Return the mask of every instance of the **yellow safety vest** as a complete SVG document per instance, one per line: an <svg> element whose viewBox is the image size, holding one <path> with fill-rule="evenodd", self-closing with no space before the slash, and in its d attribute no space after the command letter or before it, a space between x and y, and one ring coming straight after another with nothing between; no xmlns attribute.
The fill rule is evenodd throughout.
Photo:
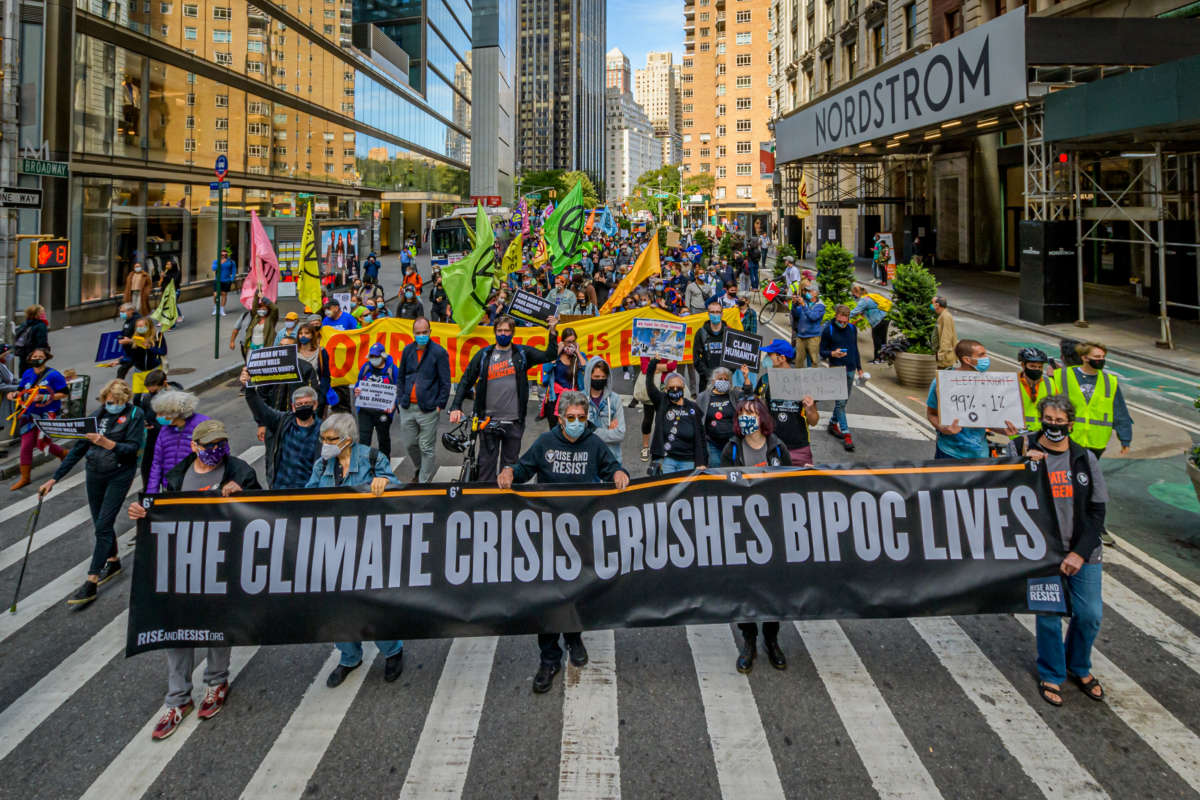
<svg viewBox="0 0 1200 800"><path fill-rule="evenodd" d="M1051 379L1043 376L1035 387L1035 396L1031 399L1024 383L1019 380L1019 388L1023 406L1025 428L1030 431L1039 431L1041 427L1040 417L1038 413L1037 406L1040 400L1054 392Z"/></svg>
<svg viewBox="0 0 1200 800"><path fill-rule="evenodd" d="M1061 369L1056 375L1056 393L1066 393L1075 409L1076 417L1071 435L1072 440L1084 447L1099 449L1106 447L1114 429L1114 405L1118 382L1117 378L1103 371L1098 374L1094 391L1089 401L1085 401L1078 377L1080 366Z"/></svg>

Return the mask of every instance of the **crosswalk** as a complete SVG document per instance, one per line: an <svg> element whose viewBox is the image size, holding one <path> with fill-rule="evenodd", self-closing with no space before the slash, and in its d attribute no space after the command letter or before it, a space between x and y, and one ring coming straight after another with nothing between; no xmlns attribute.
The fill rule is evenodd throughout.
<svg viewBox="0 0 1200 800"><path fill-rule="evenodd" d="M115 605L72 613L62 604L86 571L86 561L29 585L16 614L0 614L1 659L21 669L21 683L0 670L0 797L141 798L188 781L189 792L204 793L203 778L189 771L176 778L171 767L191 759L245 760L231 796L274 799L310 797L316 788L353 787L354 767L335 753L393 759L394 787L385 794L407 798L475 798L474 778L503 776L501 796L554 796L576 800L652 796L705 797L679 758L680 776L648 775L644 749L625 740L628 720L650 716L650 727L666 730L685 717L700 720L680 737L713 777L711 793L730 798L804 797L831 747L848 772L861 773L863 792L890 799L961 796L962 780L987 786L1000 759L1018 777L1005 796L1095 798L1128 796L1128 786L1146 782L1145 796L1199 796L1200 787L1200 586L1136 548L1123 544L1105 551L1105 624L1092 661L1109 694L1107 704L1093 704L1070 686L1062 710L1042 704L1034 687L1033 618L925 618L880 622L799 621L780 633L789 661L788 671L773 671L762 657L748 676L734 671L739 633L733 625L688 626L677 636L618 630L586 632L591 662L583 668L565 667L550 694L536 697L528 689L537 656L531 636L517 642L528 654L516 670L496 636L407 643L403 679L380 690L381 659L371 643L364 645L364 664L334 690L324 684L338 657L325 645L308 645L311 658L272 659L272 648L235 647L228 709L213 723L190 716L166 742L150 739L165 683L160 654L123 658L127 612ZM503 722L515 752L533 738L547 743L548 753L512 764L484 758L479 738L489 714L510 713L514 697L521 712ZM90 521L67 524L71 511L38 544L34 557L65 556L90 538ZM112 755L99 763L70 763L70 743L50 734L65 727L104 736ZM411 711L420 724L403 729L355 724L382 697ZM44 650L36 666L19 651L81 624L67 648ZM95 712L106 700L95 693L115 684L125 686L144 701ZM59 762L77 773L70 791L53 791L44 782ZM912 681L893 683L891 672L918 673L930 689L917 700L903 695ZM13 585L17 562L0 560L0 589ZM939 754L952 749L972 755L948 768ZM289 702L266 722L252 707ZM969 724L942 731L937 719L957 719ZM697 699L698 714L680 715L680 704ZM129 581L119 578L104 589L124 594ZM1090 730L1095 746L1080 747L1076 735ZM970 742L953 740L963 728L980 733ZM458 468L447 465L436 479L454 479ZM242 457L258 461L262 448L251 448ZM791 712L799 703L807 713L798 723ZM247 680L260 687L255 693L238 691ZM202 664L193 676L200 696Z"/></svg>

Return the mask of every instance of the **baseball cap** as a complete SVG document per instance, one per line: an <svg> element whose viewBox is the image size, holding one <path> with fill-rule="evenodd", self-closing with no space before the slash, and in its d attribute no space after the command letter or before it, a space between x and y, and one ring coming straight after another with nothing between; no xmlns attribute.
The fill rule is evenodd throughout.
<svg viewBox="0 0 1200 800"><path fill-rule="evenodd" d="M385 349L382 343L377 342L370 347L369 354L371 357L382 356L385 354Z"/></svg>
<svg viewBox="0 0 1200 800"><path fill-rule="evenodd" d="M290 311L285 316L285 320L290 321L298 321L299 317L298 313L294 311Z"/></svg>
<svg viewBox="0 0 1200 800"><path fill-rule="evenodd" d="M795 358L795 350L793 346L785 340L781 338L776 338L768 344L761 347L760 352L780 354L789 360Z"/></svg>
<svg viewBox="0 0 1200 800"><path fill-rule="evenodd" d="M788 255L784 257L784 261L790 263L794 263L795 259L792 255Z"/></svg>
<svg viewBox="0 0 1200 800"><path fill-rule="evenodd" d="M198 444L205 445L219 441L229 439L224 424L217 420L209 419L199 423L193 431L192 436L192 441Z"/></svg>

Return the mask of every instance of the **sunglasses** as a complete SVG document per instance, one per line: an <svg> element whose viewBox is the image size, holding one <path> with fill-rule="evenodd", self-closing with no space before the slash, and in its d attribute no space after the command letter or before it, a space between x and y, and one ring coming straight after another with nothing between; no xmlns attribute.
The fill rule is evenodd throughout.
<svg viewBox="0 0 1200 800"><path fill-rule="evenodd" d="M568 422L582 422L587 420L587 415L566 415L562 418Z"/></svg>

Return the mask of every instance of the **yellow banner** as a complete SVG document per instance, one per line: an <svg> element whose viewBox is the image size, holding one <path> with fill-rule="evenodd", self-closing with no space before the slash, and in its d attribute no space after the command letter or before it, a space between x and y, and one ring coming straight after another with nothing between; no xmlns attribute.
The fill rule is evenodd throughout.
<svg viewBox="0 0 1200 800"><path fill-rule="evenodd" d="M599 316L560 325L559 334L568 326L577 333L579 350L588 357L601 356L613 367L640 365L640 359L629 356L633 318L655 319L686 323L688 327L684 363L692 362L692 342L697 329L707 321L707 313L678 317L658 309L642 308ZM394 360L399 361L403 348L413 340L411 319L383 318L363 328L347 331L327 326L322 328L321 343L329 358L332 385L346 385L354 383L372 345L380 341ZM461 336L459 325L431 322L431 338L446 348L449 353L452 380L457 383L476 351L495 343L491 327L476 327L465 337ZM546 347L548 330L540 327L519 327L515 329L514 342L541 349ZM741 330L741 318L737 309L726 309L723 315L724 323L736 330ZM540 367L529 371L532 378L539 375Z"/></svg>

